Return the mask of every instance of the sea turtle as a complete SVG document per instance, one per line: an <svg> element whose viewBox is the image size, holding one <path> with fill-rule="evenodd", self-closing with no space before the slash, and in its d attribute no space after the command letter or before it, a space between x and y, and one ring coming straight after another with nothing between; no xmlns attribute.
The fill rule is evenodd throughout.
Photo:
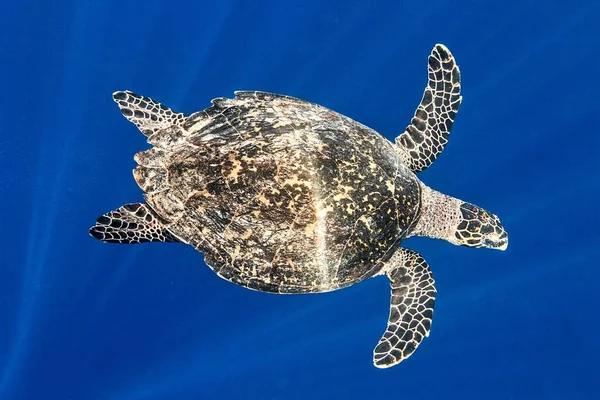
<svg viewBox="0 0 600 400"><path fill-rule="evenodd" d="M316 293L341 289L375 276L386 275L391 283L391 303L387 329L374 350L374 365L381 368L392 366L411 355L430 330L436 291L433 276L425 259L416 252L399 246L403 239L416 235L444 239L456 245L502 249L507 247L507 235L497 216L481 208L433 190L420 181L416 174L430 166L443 150L461 101L459 68L446 46L436 44L428 60L428 84L410 125L392 143L375 131L347 117L321 106L289 96L253 91L237 91L233 99L216 98L209 108L189 115L174 111L146 97L127 91L112 94L123 115L137 126L153 147L135 155L134 179L144 192L145 203L127 204L100 217L90 231L92 236L103 241L116 243L183 242L204 253L206 264L224 279L254 290L276 293Z"/></svg>

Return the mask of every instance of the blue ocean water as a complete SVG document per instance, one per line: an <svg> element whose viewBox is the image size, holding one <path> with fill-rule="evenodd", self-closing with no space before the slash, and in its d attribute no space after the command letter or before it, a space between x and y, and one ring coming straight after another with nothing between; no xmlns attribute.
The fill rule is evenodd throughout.
<svg viewBox="0 0 600 400"><path fill-rule="evenodd" d="M598 298L600 235L597 205L600 194L598 76L600 60L597 1L565 2L403 1L113 1L75 0L51 2L9 2L0 14L0 211L0 398L5 399L324 399L329 398L598 399ZM457 58L462 73L463 103L446 150L431 168L419 176L430 186L498 213L509 233L510 245L506 252L460 248L441 241L411 238L403 244L424 254L435 274L438 295L431 334L410 359L393 368L379 371L371 365L371 352L385 327L390 293L386 279L373 279L339 292L307 296L277 296L250 291L220 279L204 265L202 255L181 244L121 246L103 244L88 236L88 228L100 214L142 197L131 175L133 153L147 147L144 137L121 116L110 95L115 90L131 89L189 114L207 106L210 100L242 88L284 93L319 103L360 121L392 139L404 129L418 103L426 80L426 58L435 43L445 43Z"/></svg>

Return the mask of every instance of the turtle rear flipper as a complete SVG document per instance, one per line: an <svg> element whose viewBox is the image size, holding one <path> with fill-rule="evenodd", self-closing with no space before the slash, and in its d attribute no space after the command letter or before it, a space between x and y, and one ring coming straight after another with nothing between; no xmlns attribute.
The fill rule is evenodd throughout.
<svg viewBox="0 0 600 400"><path fill-rule="evenodd" d="M389 278L391 282L391 300L389 320L386 331L374 350L374 365L379 368L388 368L409 357L416 349L424 338L429 335L431 324L436 293L435 283L431 272L426 261L416 251L400 248L384 266L383 271Z"/></svg>
<svg viewBox="0 0 600 400"><path fill-rule="evenodd" d="M421 172L430 166L443 150L448 141L448 137L460 105L462 98L460 94L460 71L451 53L445 46L438 44L433 49L428 62L428 84L425 90L420 104L415 112L410 124L403 133L394 140L400 148L402 161L414 172Z"/></svg>
<svg viewBox="0 0 600 400"><path fill-rule="evenodd" d="M116 210L109 212L98 218L96 224L89 231L91 236L102 241L112 243L130 244L150 242L179 242L179 240L169 232L159 218L148 206L138 203L132 203L123 206Z"/></svg>
<svg viewBox="0 0 600 400"><path fill-rule="evenodd" d="M129 91L118 91L113 94L113 99L118 105L123 115L131 122L135 124L144 135L149 136L161 130L174 126L182 127L187 118L185 114L177 112L159 103L148 97L139 95Z"/></svg>

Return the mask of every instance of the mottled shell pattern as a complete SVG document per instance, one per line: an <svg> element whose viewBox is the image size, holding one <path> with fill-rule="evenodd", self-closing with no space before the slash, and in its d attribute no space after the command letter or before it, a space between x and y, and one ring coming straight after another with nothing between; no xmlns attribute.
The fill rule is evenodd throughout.
<svg viewBox="0 0 600 400"><path fill-rule="evenodd" d="M211 107L196 113L180 124L151 133L148 141L155 147L134 156L139 165L134 172L135 179L144 192L148 205L164 219L165 225L174 236L204 253L207 264L223 278L252 289L282 293L324 292L347 286L372 276L397 248L400 241L407 236L420 211L420 187L416 177L401 161L397 147L373 130L327 108L291 97L260 92L237 92L234 99L217 98Z"/></svg>

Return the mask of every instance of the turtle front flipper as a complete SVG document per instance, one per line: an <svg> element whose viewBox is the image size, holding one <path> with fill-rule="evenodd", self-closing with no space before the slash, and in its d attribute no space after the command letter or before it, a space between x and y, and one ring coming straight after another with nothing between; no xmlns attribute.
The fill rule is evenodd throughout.
<svg viewBox="0 0 600 400"><path fill-rule="evenodd" d="M158 131L174 126L182 127L187 118L185 114L177 112L159 103L148 97L138 95L130 91L118 91L113 94L113 99L118 105L123 115L131 122L135 124L144 135L149 136Z"/></svg>
<svg viewBox="0 0 600 400"><path fill-rule="evenodd" d="M428 336L431 325L436 293L435 283L431 272L426 261L417 252L400 247L384 266L381 272L386 274L391 282L391 301L389 319L386 331L375 348L373 361L375 366L379 368L387 368L399 363L411 355L419 345L424 337Z"/></svg>
<svg viewBox="0 0 600 400"><path fill-rule="evenodd" d="M448 137L460 105L462 98L460 94L460 74L459 69L450 51L443 45L437 43L429 57L428 66L428 84L425 90L421 101L410 124L403 133L394 140L400 148L402 161L414 172L421 172L430 166L443 150L448 141Z"/></svg>
<svg viewBox="0 0 600 400"><path fill-rule="evenodd" d="M179 242L179 240L168 231L160 219L146 204L134 203L125 205L116 210L109 212L98 218L96 223L89 231L91 236L102 241L112 243L130 244L150 242Z"/></svg>

